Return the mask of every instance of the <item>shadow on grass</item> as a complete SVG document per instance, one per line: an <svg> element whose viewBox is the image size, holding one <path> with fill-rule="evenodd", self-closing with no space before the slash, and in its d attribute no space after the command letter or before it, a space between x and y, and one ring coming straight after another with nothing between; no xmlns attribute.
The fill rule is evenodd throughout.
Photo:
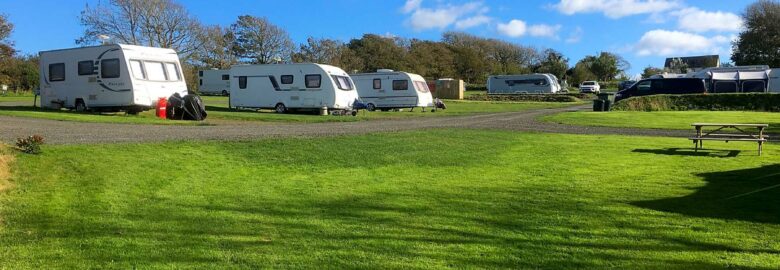
<svg viewBox="0 0 780 270"><path fill-rule="evenodd" d="M725 150L703 149L699 149L698 152L692 148L668 148L664 149L636 149L631 152L638 153L643 153L663 155L678 156L699 156L712 157L731 158L736 157L742 152L739 150Z"/></svg>
<svg viewBox="0 0 780 270"><path fill-rule="evenodd" d="M262 114L283 115L318 115L319 111L317 110L290 110L289 113L283 114L279 114L272 110L264 110L266 111L247 109L232 109L227 107L219 106L209 106L205 106L207 113L208 111L223 112L235 112L258 113Z"/></svg>
<svg viewBox="0 0 780 270"><path fill-rule="evenodd" d="M780 224L780 164L757 168L722 172L700 174L708 184L685 197L635 202L634 205L655 210L682 214L697 217L714 218L774 224Z"/></svg>

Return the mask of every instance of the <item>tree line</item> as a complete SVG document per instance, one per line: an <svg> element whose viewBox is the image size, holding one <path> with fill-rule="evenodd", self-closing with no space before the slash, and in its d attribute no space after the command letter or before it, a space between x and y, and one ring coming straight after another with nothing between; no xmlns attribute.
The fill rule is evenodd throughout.
<svg viewBox="0 0 780 270"><path fill-rule="evenodd" d="M204 25L181 5L173 0L111 0L94 7L86 6L79 19L85 31L75 41L80 47L108 43L118 43L171 48L179 52L185 76L191 89L197 89L197 70L213 68L224 69L239 63L261 64L295 62L314 62L338 66L349 72L370 72L383 68L413 72L430 79L450 77L462 79L470 83L483 84L488 75L535 73L550 73L572 84L587 80L608 81L627 78L624 72L631 67L626 60L614 53L602 52L587 56L573 64L562 53L552 49L538 48L491 38L484 38L461 32L444 32L440 41L433 41L369 34L346 41L326 38L310 37L302 44L296 44L285 29L273 24L267 18L249 15L241 15L230 26ZM761 61L765 64L774 64L780 55L762 52L778 48L778 44L755 46L759 37L753 33L767 28L767 24L778 18L777 2L769 0L762 0L748 8L745 15L747 28L735 45L734 62L741 65ZM0 15L0 83L10 85L15 89L31 89L37 86L38 80L37 56L18 55L8 39L14 27L5 16ZM647 67L645 73L660 72L657 68ZM770 29L776 32L778 27L775 23Z"/></svg>

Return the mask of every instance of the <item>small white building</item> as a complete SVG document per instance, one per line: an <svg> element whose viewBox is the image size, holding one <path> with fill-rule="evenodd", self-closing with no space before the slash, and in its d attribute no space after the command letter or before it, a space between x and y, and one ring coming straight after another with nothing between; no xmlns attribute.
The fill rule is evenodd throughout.
<svg viewBox="0 0 780 270"><path fill-rule="evenodd" d="M360 98L366 105L369 111L392 109L398 108L433 107L433 98L424 78L419 75L415 74L384 69L381 69L374 73L351 74L351 76L356 84Z"/></svg>
<svg viewBox="0 0 780 270"><path fill-rule="evenodd" d="M340 68L328 65L309 63L298 63L294 64L242 65L233 66L230 71L230 107L237 108L273 109L280 113L284 113L291 109L299 109L310 110L325 107L331 110L351 110L358 99L358 95L353 82L349 75Z"/></svg>
<svg viewBox="0 0 780 270"><path fill-rule="evenodd" d="M225 96L229 95L230 87L230 69L224 69L222 70L218 69L213 69L209 70L202 70L198 72L199 78L199 87L198 89L201 94L208 95L221 95Z"/></svg>
<svg viewBox="0 0 780 270"><path fill-rule="evenodd" d="M557 93L562 90L557 78L551 74L525 74L521 75L493 75L488 77L487 86L488 94L544 94Z"/></svg>
<svg viewBox="0 0 780 270"><path fill-rule="evenodd" d="M131 114L155 107L159 98L167 98L177 93L184 97L188 92L177 53L169 49L117 44L39 52L41 107L54 109L67 108L83 111L89 110L98 111L117 111L124 110Z"/></svg>

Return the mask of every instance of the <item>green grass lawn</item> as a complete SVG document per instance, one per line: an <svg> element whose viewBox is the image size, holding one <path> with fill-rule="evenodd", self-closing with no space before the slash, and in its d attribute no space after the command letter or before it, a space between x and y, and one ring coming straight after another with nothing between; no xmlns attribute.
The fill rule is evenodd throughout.
<svg viewBox="0 0 780 270"><path fill-rule="evenodd" d="M463 130L432 130L428 131L307 139L273 139L257 141L142 144L44 146L42 155L17 155L12 171L13 187L0 195L0 265L7 269L96 268L365 268L462 268L701 269L732 268L779 269L780 261L780 188L767 188L778 185L780 146L769 145L763 157L758 157L752 144L712 143L708 146L724 150L692 154L685 139L673 139L545 134Z"/></svg>
<svg viewBox="0 0 780 270"><path fill-rule="evenodd" d="M239 110L229 109L227 97L209 96L204 99L210 119L253 121L284 122L348 122L387 119L400 119L414 117L429 117L470 115L482 113L493 113L522 111L535 109L556 108L575 105L571 103L529 102L492 102L470 101L445 100L448 109L435 112L423 112L418 108L411 112L407 109L401 112L385 112L377 111L373 112L361 111L358 116L320 116L315 113L300 113L278 114L270 110Z"/></svg>
<svg viewBox="0 0 780 270"><path fill-rule="evenodd" d="M219 96L203 96L209 118L204 122L175 121L156 118L153 110L147 111L137 115L128 115L124 113L77 113L66 110L47 110L14 104L10 106L1 106L5 102L20 102L16 101L0 99L0 115L8 116L40 118L64 121L107 123L147 124L170 125L209 125L214 124L212 120L226 120L276 122L300 122L307 123L330 122L348 122L385 119L399 119L413 117L453 116L467 115L483 113L512 112L536 109L565 107L573 104L562 103L523 102L519 103L499 102L457 101L447 101L448 109L435 112L422 112L419 108L412 112L407 111L401 112L371 112L361 111L357 117L347 116L320 116L315 113L299 113L277 114L270 110L234 110L228 108L228 98ZM23 97L31 102L33 101L30 97Z"/></svg>
<svg viewBox="0 0 780 270"><path fill-rule="evenodd" d="M649 128L664 129L688 129L693 130L692 123L756 123L769 124L768 132L776 133L780 133L780 113L762 112L707 111L668 111L652 112L612 111L610 112L570 112L546 116L542 118L545 121L567 124L590 126L621 127Z"/></svg>

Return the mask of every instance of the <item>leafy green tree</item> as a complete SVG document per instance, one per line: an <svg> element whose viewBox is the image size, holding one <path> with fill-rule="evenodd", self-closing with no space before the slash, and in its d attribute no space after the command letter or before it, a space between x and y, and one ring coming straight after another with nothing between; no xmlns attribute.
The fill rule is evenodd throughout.
<svg viewBox="0 0 780 270"><path fill-rule="evenodd" d="M566 77L566 73L569 68L569 64L568 63L569 59L563 56L563 54L555 50L551 49L546 49L542 54L541 59L538 65L534 68L534 72L541 73L549 73L554 75L560 79L564 79Z"/></svg>
<svg viewBox="0 0 780 270"><path fill-rule="evenodd" d="M641 73L642 78L649 78L654 75L661 74L664 72L663 69L655 67L650 66L646 66L648 67L645 67L642 74Z"/></svg>
<svg viewBox="0 0 780 270"><path fill-rule="evenodd" d="M227 28L215 25L215 26L204 27L204 28L199 37L201 45L196 52L193 61L196 66L201 66L208 68L228 69L233 65L238 63L238 59L233 51L233 44L235 37L231 31Z"/></svg>
<svg viewBox="0 0 780 270"><path fill-rule="evenodd" d="M408 61L412 68L412 71L424 77L436 79L446 77L452 77L455 72L455 56L453 52L446 44L439 42L415 40L411 40Z"/></svg>
<svg viewBox="0 0 780 270"><path fill-rule="evenodd" d="M689 67L687 63L685 62L680 58L673 58L669 64L669 67L664 69L666 72L683 74L688 73Z"/></svg>
<svg viewBox="0 0 780 270"><path fill-rule="evenodd" d="M405 48L399 45L396 39L381 36L373 34L365 34L361 39L353 39L348 43L347 47L353 51L363 62L363 66L358 70L366 72L371 72L380 69L406 70L407 66L406 59L407 52Z"/></svg>
<svg viewBox="0 0 780 270"><path fill-rule="evenodd" d="M235 38L233 42L232 50L235 56L245 62L256 64L267 64L279 61L286 62L290 61L292 52L294 48L294 44L288 33L283 29L273 24L264 17L257 17L249 15L241 15L238 19L230 28Z"/></svg>
<svg viewBox="0 0 780 270"><path fill-rule="evenodd" d="M780 3L773 0L760 0L747 7L745 12L742 16L745 23L745 30L739 34L738 38L733 44L732 60L737 66L748 65L768 65L771 67L780 67Z"/></svg>
<svg viewBox="0 0 780 270"><path fill-rule="evenodd" d="M8 70L11 65L10 62L15 53L12 42L8 40L8 39L13 31L14 26L8 19L6 15L0 14L0 84L7 84L11 82L11 78Z"/></svg>
<svg viewBox="0 0 780 270"><path fill-rule="evenodd" d="M608 81L613 80L621 73L629 69L630 65L619 55L608 52L602 52L596 57L586 57L592 74L596 76L596 79L603 81Z"/></svg>

